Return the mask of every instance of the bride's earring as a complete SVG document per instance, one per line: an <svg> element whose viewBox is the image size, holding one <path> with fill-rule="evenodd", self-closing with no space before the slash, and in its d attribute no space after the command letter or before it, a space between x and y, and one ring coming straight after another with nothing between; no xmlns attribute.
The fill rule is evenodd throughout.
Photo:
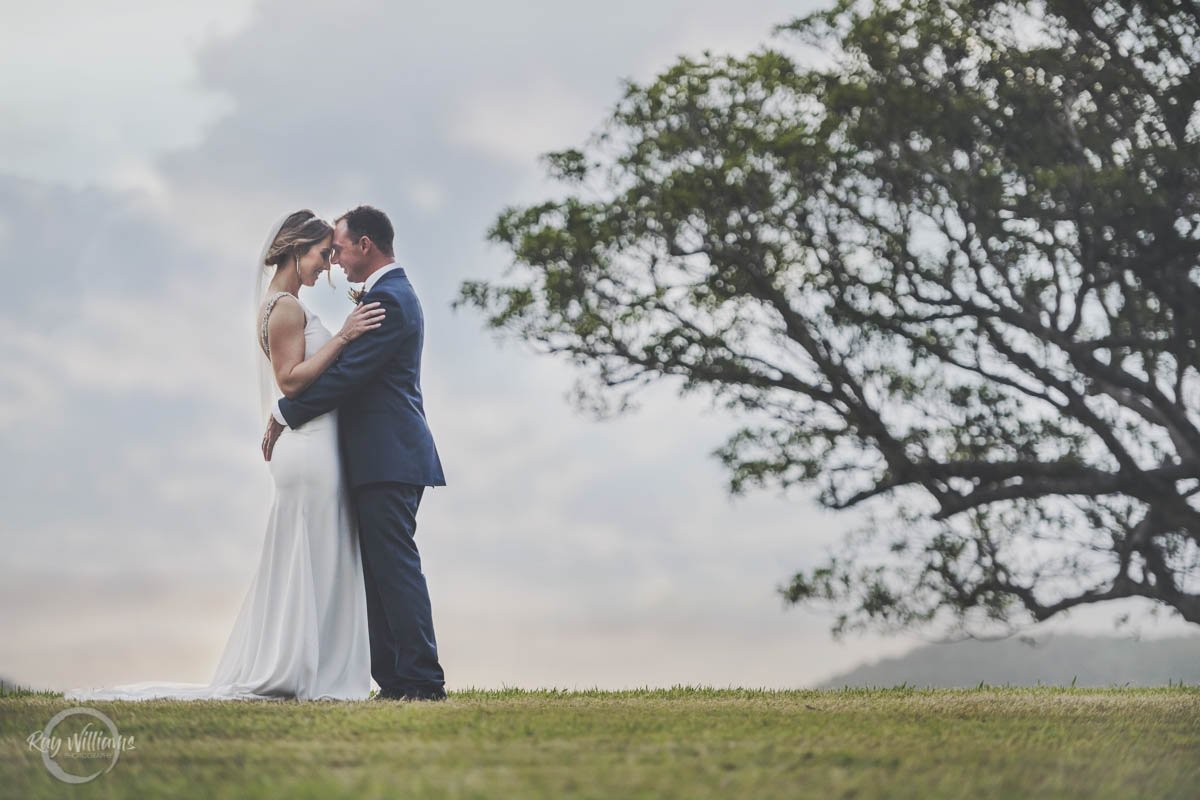
<svg viewBox="0 0 1200 800"><path fill-rule="evenodd" d="M294 265L298 280L303 284L298 266L298 255L294 255Z"/></svg>

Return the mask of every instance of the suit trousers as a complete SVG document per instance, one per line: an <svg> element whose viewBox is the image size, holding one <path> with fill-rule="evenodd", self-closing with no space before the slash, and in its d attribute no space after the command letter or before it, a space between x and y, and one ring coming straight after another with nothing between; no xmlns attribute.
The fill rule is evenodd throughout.
<svg viewBox="0 0 1200 800"><path fill-rule="evenodd" d="M415 542L416 515L425 487L407 483L379 482L353 488L366 590L372 677L382 690L427 692L444 690L444 672L438 660L429 593Z"/></svg>

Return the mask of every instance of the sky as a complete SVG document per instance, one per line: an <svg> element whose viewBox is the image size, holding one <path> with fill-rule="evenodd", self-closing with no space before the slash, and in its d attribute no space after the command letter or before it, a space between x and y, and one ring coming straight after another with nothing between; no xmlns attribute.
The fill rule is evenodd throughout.
<svg viewBox="0 0 1200 800"><path fill-rule="evenodd" d="M643 394L638 412L602 423L574 411L566 398L577 375L571 366L494 337L477 311L449 307L462 280L499 279L509 259L484 233L502 208L554 195L537 157L542 152L583 144L621 97L621 79L648 80L682 54L745 53L769 44L814 59L769 29L821 4L800 2L397 2L354 0L334 6L307 1L49 2L7 8L0 36L0 364L0 675L46 689L149 680L208 681L259 558L272 485L260 452L251 301L255 257L273 220L305 206L330 219L362 202L387 210L396 228L396 257L413 282L425 314L422 394L449 485L425 492L416 530L447 687L627 688L677 685L797 688L926 642L929 634L830 636L833 609L785 607L776 590L797 570L815 566L859 520L819 510L806 490L760 490L733 499L713 451L738 421L665 383ZM1120 612L1142 619L1147 607L1135 603L1083 610L1035 629L1108 632ZM323 281L301 295L333 331L351 308L337 267L332 289ZM1142 636L1189 632L1180 622L1146 620Z"/></svg>

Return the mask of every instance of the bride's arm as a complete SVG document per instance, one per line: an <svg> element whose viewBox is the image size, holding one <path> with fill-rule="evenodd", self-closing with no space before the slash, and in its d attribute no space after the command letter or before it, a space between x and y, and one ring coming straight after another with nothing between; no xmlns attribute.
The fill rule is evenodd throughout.
<svg viewBox="0 0 1200 800"><path fill-rule="evenodd" d="M342 329L308 359L304 359L305 347L305 314L298 302L289 297L282 297L276 304L269 317L267 334L272 366L277 383L284 396L290 399L295 397L316 380L336 359L341 350L352 340L366 331L379 327L384 311L375 303L358 306L347 319Z"/></svg>

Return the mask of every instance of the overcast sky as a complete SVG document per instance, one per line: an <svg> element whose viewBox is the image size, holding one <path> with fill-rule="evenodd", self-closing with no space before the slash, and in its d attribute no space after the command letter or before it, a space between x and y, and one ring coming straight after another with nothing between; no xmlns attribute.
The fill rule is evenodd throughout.
<svg viewBox="0 0 1200 800"><path fill-rule="evenodd" d="M500 208L549 196L537 154L583 143L620 97L620 79L647 80L683 53L747 52L772 41L769 28L815 6L804 2L382 2L62 2L45 0L6 8L0 39L0 333L4 356L0 379L0 549L0 675L51 688L143 680L208 681L259 557L271 486L261 455L249 314L255 256L273 219L306 206L329 218L363 201L386 209L395 224L397 257L415 286L426 316L423 397L449 483L424 494L417 530L448 687L802 686L922 642L917 636L830 638L831 611L785 609L774 589L797 569L814 566L855 520L818 511L806 492L760 492L732 500L712 451L737 423L664 385L645 395L639 413L602 424L573 412L565 397L576 375L568 365L492 339L477 312L449 309L461 280L499 277L507 256L483 237ZM306 301L335 331L349 309L343 275L334 269L335 285L303 289ZM1086 611L1053 627L1110 631L1112 618L1135 605ZM1160 621L1142 629L1149 636L1186 629Z"/></svg>

